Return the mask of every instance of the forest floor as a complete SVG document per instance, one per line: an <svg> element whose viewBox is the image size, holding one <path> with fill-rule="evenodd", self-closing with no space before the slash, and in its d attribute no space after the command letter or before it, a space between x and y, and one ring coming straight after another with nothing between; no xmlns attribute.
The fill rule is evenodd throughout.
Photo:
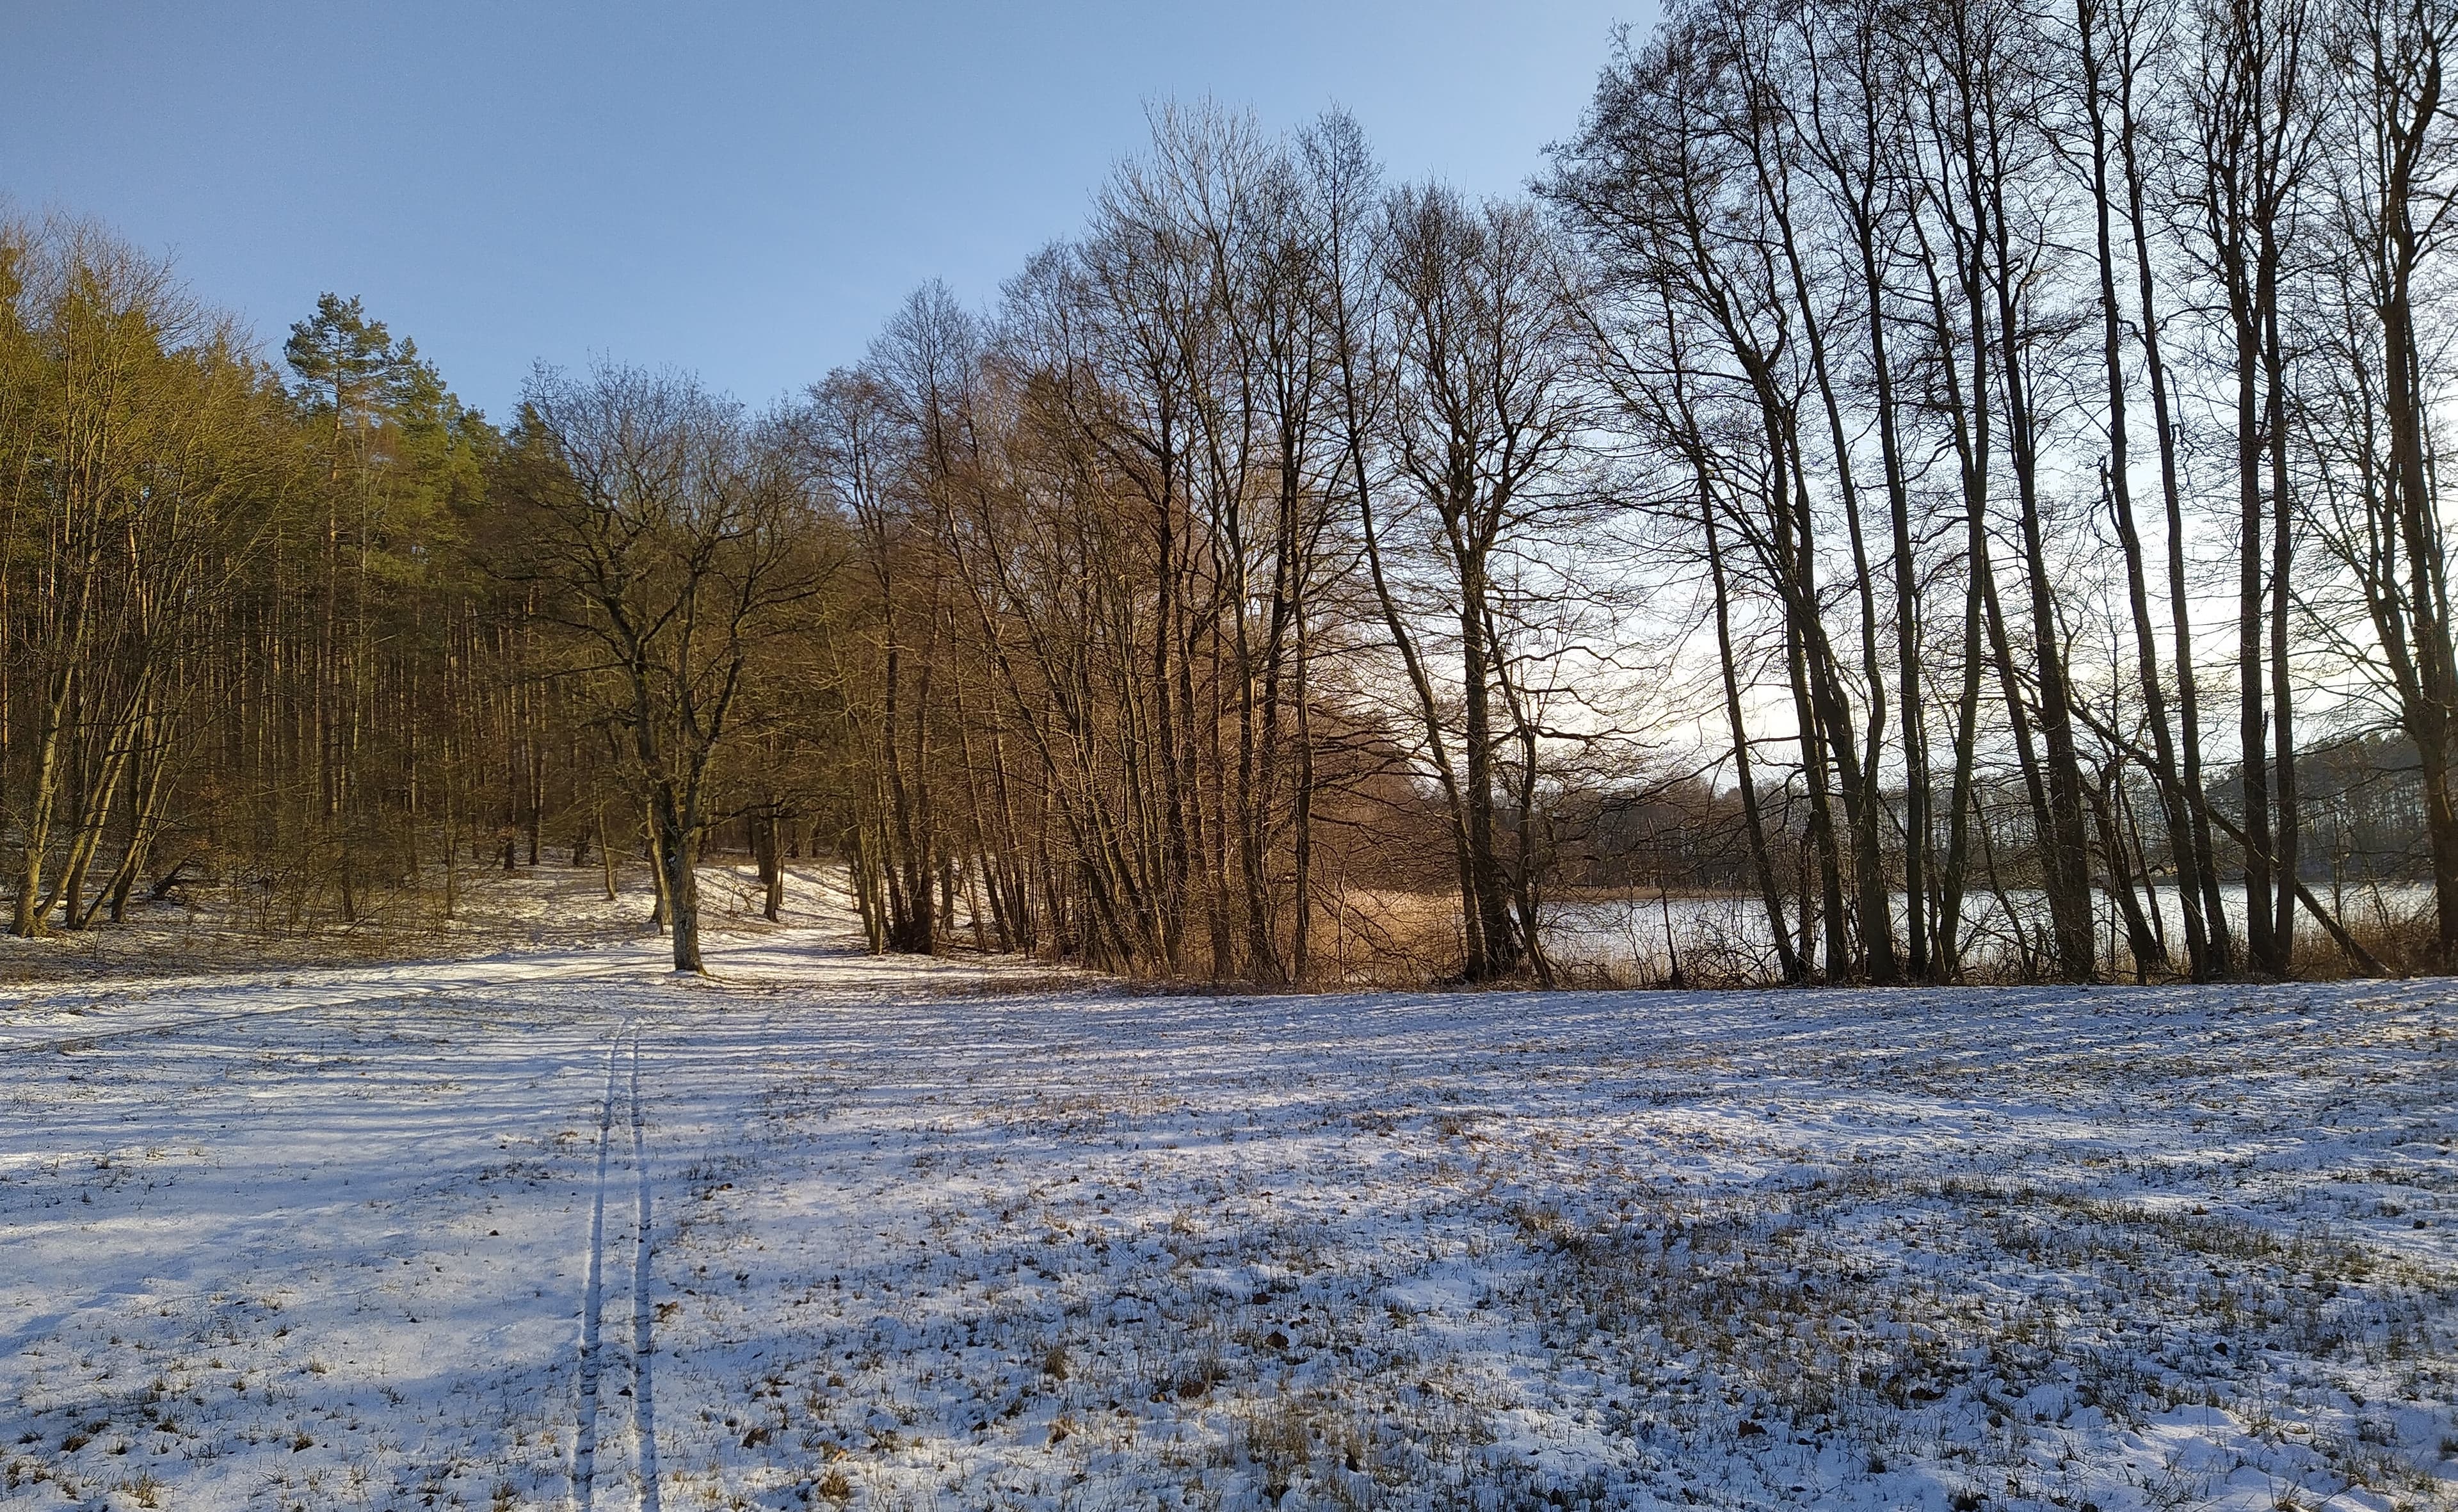
<svg viewBox="0 0 2458 1512"><path fill-rule="evenodd" d="M554 942L450 963L76 980L0 989L0 1507L1358 1508L1371 1507L2458 1508L2458 986L2447 984L2151 989L1160 996L978 958L883 963L859 954L813 884L798 884L792 928L728 925L704 983L674 979L656 942Z"/></svg>
<svg viewBox="0 0 2458 1512"><path fill-rule="evenodd" d="M552 865L507 870L491 864L466 866L454 883L459 902L453 918L442 918L443 877L430 866L423 892L370 900L353 924L294 917L260 891L214 884L181 888L169 900L132 900L125 922L30 941L0 933L0 992L37 990L71 980L246 975L390 961L412 963L552 947L581 948L650 935L653 901L645 863L630 858L623 864L619 896L609 899L598 861L576 867ZM705 867L703 905L720 926L738 927L758 916L758 891L748 868Z"/></svg>

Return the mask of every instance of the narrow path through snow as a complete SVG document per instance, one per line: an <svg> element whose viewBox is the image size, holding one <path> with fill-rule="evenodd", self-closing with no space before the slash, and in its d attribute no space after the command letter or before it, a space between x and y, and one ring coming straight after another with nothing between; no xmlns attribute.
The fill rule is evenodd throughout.
<svg viewBox="0 0 2458 1512"><path fill-rule="evenodd" d="M643 1028L635 1018L617 1027L608 1046L604 1089L600 1100L591 1227L583 1285L569 1502L579 1512L595 1508L605 1357L604 1319L607 1269L606 1210L610 1192L618 1084L626 1106L633 1184L633 1223L629 1274L631 1299L629 1438L635 1476L635 1504L642 1512L658 1512L660 1504L654 1387L653 1203L643 1089Z"/></svg>
<svg viewBox="0 0 2458 1512"><path fill-rule="evenodd" d="M615 1032L607 1049L605 1083L599 1107L595 1174L582 1299L576 1419L571 1478L571 1501L582 1512L594 1508L599 1385L602 1374L601 1332L604 1288L604 1235L606 1201L618 1064L623 1039L632 1027L628 1025Z"/></svg>
<svg viewBox="0 0 2458 1512"><path fill-rule="evenodd" d="M636 1201L633 1262L633 1434L640 1512L659 1512L659 1501L652 1357L654 1353L654 1304L651 1286L653 1221L650 1169L645 1145L643 1106L641 1096L641 1031L636 1025L633 1027L630 1093L630 1116Z"/></svg>

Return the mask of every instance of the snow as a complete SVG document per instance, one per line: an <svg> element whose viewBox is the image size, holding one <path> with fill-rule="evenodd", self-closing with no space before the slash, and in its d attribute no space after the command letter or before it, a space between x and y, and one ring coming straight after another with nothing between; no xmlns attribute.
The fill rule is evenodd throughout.
<svg viewBox="0 0 2458 1512"><path fill-rule="evenodd" d="M2152 989L1255 996L1160 994L977 957L874 962L802 880L796 928L730 922L703 984L673 978L654 939L591 946L564 938L465 960L197 977L81 976L0 1001L0 1505L14 1507L2458 1507L2458 1121L2451 988L2439 983Z"/></svg>
<svg viewBox="0 0 2458 1512"><path fill-rule="evenodd" d="M241 878L224 885L183 888L171 900L133 899L124 924L29 941L0 934L0 989L45 997L81 980L96 983L137 977L161 980L174 961L191 977L276 979L297 967L372 963L385 958L431 966L436 956L462 958L593 945L645 927L651 908L643 864L626 861L627 878L640 883L614 900L606 898L597 862L586 866L502 870L491 866L464 868L458 886L459 911L449 922L433 918L439 888L420 898L365 900L359 922L347 925L293 919ZM704 907L730 919L757 911L756 880L743 871L713 867L704 872Z"/></svg>
<svg viewBox="0 0 2458 1512"><path fill-rule="evenodd" d="M1690 978L1713 983L1771 983L1778 979L1776 954L1763 902L1757 897L1731 893L1663 897L1636 891L1548 901L1543 913L1546 945L1555 963L1582 976L1652 984L1669 978L1676 952ZM2019 978L2023 940L2033 952L2044 950L2052 928L2045 892L2019 888L2001 892L1972 892L1964 899L1957 948L1968 972ZM2323 903L2351 929L2372 933L2420 922L2428 929L2433 898L2428 886L2366 880L2348 887L2320 886ZM2179 962L2185 957L2183 901L2175 885L2163 883L2136 895L2165 949ZM2103 963L2117 960L2123 930L2116 903L2105 890L2091 894L2094 936ZM2301 910L2296 919L2300 961L2335 963L2342 960L2338 946ZM2236 940L2244 939L2246 900L2241 884L2230 883L2221 899ZM1889 902L1900 928L1906 914L1906 896L1897 890ZM1787 916L1797 927L1800 916L1787 900ZM2128 962L2109 970L2130 974Z"/></svg>

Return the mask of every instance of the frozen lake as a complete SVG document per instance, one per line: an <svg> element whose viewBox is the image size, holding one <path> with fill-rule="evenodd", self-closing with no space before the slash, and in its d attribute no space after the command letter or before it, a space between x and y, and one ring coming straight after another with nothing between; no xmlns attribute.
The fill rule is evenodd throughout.
<svg viewBox="0 0 2458 1512"><path fill-rule="evenodd" d="M1625 981L1658 982L1668 979L1675 951L1694 977L1716 982L1775 980L1776 959L1763 903L1754 896L1634 896L1567 901L1541 909L1547 945L1557 962L1607 970ZM2034 889L2016 889L2000 896L1980 891L1966 896L1961 934L1967 967L1976 973L2005 971L2021 958L2022 939L2036 952L2044 951L2050 924L2045 897ZM2314 887L2325 905L2339 906L2351 929L2425 915L2431 905L2430 889L2418 883L2345 889L2338 905L2326 885ZM2092 894L2102 971L2114 978L2132 976L2119 911L2104 891ZM2176 887L2163 885L2141 898L2147 917L2155 907L2174 963L2180 968L2184 960L2184 916ZM2297 920L2299 950L2338 960L2338 948L2301 908ZM2222 892L2236 941L2242 942L2246 904L2241 883L2231 883ZM1905 895L1896 891L1891 899L1897 941L1905 939ZM1790 927L1799 928L1799 899L1785 900Z"/></svg>

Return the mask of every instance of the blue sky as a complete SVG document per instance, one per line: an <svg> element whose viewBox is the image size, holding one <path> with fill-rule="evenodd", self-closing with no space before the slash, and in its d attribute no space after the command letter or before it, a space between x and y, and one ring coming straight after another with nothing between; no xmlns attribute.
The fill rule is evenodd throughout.
<svg viewBox="0 0 2458 1512"><path fill-rule="evenodd" d="M323 289L354 295L433 359L466 399L501 417L535 360L573 365L595 356L683 366L751 401L770 399L853 359L906 290L934 276L982 304L1035 247L1074 231L1108 167L1142 139L1146 101L1213 97L1289 128L1337 102L1357 114L1396 176L1442 176L1476 192L1510 192L1540 166L1542 144L1573 129L1618 22L1650 19L1650 0L1176 5L809 4L189 4L0 0L0 189L24 212L54 207L97 216L145 246L169 252L198 292L243 316L270 347Z"/></svg>

